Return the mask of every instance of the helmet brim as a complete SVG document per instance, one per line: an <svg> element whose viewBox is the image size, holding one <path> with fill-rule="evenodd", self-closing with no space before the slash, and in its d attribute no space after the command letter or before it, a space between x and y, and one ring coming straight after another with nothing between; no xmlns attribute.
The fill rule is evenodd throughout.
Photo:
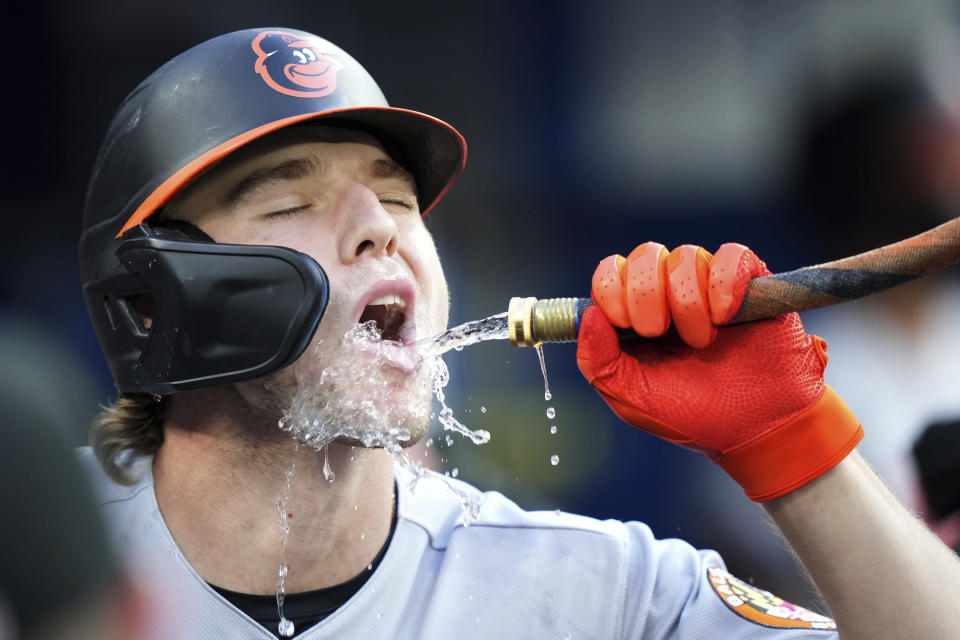
<svg viewBox="0 0 960 640"><path fill-rule="evenodd" d="M168 177L144 199L118 232L118 237L131 228L143 222L164 205L177 193L214 164L243 146L280 129L305 122L328 120L364 130L381 140L389 152L398 153L401 157L393 158L413 173L417 186L422 215L426 215L446 193L462 172L466 161L467 149L465 139L455 128L443 121L421 112L391 107L355 107L301 114L270 122L240 134L210 149L192 160Z"/></svg>

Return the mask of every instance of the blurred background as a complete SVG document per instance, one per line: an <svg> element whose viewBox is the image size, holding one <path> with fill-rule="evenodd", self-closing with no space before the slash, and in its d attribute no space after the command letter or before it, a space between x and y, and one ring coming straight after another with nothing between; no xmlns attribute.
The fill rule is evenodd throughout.
<svg viewBox="0 0 960 640"><path fill-rule="evenodd" d="M777 272L845 256L910 236L956 216L960 167L955 117L960 113L960 44L955 4L939 0L861 1L623 0L455 3L450 1L321 3L289 0L135 3L104 0L73 2L37 0L12 4L2 121L7 122L0 191L5 229L0 236L0 311L4 360L31 370L42 360L49 374L43 412L57 411L75 445L83 442L91 416L115 393L84 307L75 260L85 181L115 106L151 71L176 54L219 33L257 26L287 26L311 31L337 43L370 70L393 105L425 111L457 126L470 146L467 171L429 219L453 293L452 325L504 311L511 296L585 296L597 261L651 239L666 244L697 243L713 251L726 240L747 243ZM659 537L677 536L721 552L736 575L801 605L819 607L757 507L711 463L621 424L578 375L572 345L545 348L553 399L546 403L536 353L487 342L446 356L452 374L447 401L464 424L492 432L491 443L479 448L456 436L451 447L433 426L439 465L483 489L498 489L528 508L559 508L602 518L645 520ZM826 375L866 425L863 451L911 508L926 507L910 447L928 424L960 418L960 284L956 268L881 296L803 315L808 328L829 340L831 361Z"/></svg>

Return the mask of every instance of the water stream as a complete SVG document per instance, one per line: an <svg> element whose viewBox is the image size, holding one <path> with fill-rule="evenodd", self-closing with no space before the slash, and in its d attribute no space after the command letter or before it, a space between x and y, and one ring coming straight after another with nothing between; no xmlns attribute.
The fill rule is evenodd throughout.
<svg viewBox="0 0 960 640"><path fill-rule="evenodd" d="M508 333L507 312L484 318L485 319L468 322L449 329L442 334L417 341L416 344L424 356L438 356L452 349L460 351L465 347L487 340L501 340L508 339Z"/></svg>
<svg viewBox="0 0 960 640"><path fill-rule="evenodd" d="M294 623L285 617L284 610L284 604L286 592L285 582L288 571L285 553L287 540L290 530L288 519L288 503L292 493L292 487L296 465L296 459L300 444L295 441L290 466L284 476L285 480L277 504L281 528L280 561L276 591L276 599L279 618L278 631L282 637L292 637L295 632Z"/></svg>

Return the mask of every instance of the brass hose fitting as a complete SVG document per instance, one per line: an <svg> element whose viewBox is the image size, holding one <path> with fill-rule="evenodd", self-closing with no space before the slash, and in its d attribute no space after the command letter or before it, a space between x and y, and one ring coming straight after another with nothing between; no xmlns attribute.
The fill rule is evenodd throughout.
<svg viewBox="0 0 960 640"><path fill-rule="evenodd" d="M515 297L510 300L507 317L509 339L513 346L536 346L544 342L572 342L577 340L580 318L587 307L592 304L592 300L584 298L553 298L540 300L532 297L523 298Z"/></svg>

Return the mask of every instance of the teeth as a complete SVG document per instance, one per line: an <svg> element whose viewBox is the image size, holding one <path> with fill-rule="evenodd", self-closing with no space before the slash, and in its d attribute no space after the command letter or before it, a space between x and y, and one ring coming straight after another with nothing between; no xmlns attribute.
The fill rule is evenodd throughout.
<svg viewBox="0 0 960 640"><path fill-rule="evenodd" d="M396 305L405 309L406 303L400 296L393 294L389 294L379 297L367 304L372 305Z"/></svg>

